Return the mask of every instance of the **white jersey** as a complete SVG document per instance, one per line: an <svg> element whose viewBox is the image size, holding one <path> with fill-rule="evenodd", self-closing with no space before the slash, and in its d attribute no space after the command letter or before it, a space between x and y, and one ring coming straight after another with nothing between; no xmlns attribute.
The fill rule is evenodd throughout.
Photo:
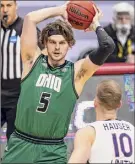
<svg viewBox="0 0 135 164"><path fill-rule="evenodd" d="M121 120L122 121L116 120L109 120L105 121L98 121L91 123L91 126L95 128L96 134L95 140L92 146L90 156L89 163L123 163L131 163L129 164L135 163L134 156L134 126L128 122Z"/></svg>

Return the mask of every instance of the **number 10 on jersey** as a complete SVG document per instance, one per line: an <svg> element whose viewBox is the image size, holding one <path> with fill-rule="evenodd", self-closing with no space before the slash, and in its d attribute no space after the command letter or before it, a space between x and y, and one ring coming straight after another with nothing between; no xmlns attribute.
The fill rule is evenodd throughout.
<svg viewBox="0 0 135 164"><path fill-rule="evenodd" d="M133 152L132 143L131 139L129 135L125 133L121 133L118 137L116 133L113 133L112 136L114 146L115 156L116 157L120 157L120 152L122 152L125 157L129 157L131 156Z"/></svg>

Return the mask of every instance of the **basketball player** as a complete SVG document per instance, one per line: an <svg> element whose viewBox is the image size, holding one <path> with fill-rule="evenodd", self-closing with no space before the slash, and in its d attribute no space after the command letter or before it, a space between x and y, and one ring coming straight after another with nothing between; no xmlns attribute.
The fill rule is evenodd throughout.
<svg viewBox="0 0 135 164"><path fill-rule="evenodd" d="M121 107L121 100L122 94L120 86L115 81L111 80L103 80L97 87L96 97L95 98L94 103L96 114L96 122L91 123L90 125L86 127L79 130L76 134L74 142L74 150L69 160L69 163L85 163L89 160L89 163L134 163L134 126L128 122L123 120L117 120L117 109Z"/></svg>
<svg viewBox="0 0 135 164"><path fill-rule="evenodd" d="M104 62L114 49L114 43L100 25L99 19L102 13L96 10L96 14L90 29L96 31L99 44L99 48L94 52L90 59L89 57L74 64L65 60L65 57L68 51L75 43L73 33L71 27L67 24L67 11L66 13L67 3L61 6L43 9L29 13L25 18L21 39L21 46L23 65L24 70L23 71L21 87L21 94L18 102L16 119L15 124L16 129L10 138L2 163L53 163L67 163L66 155L66 146L63 140L66 135L75 103L81 93L85 83ZM48 55L42 55L37 47L36 28L36 24L37 24L44 20L56 16L62 16L66 21L57 20L47 25L42 32L42 40L47 49Z"/></svg>

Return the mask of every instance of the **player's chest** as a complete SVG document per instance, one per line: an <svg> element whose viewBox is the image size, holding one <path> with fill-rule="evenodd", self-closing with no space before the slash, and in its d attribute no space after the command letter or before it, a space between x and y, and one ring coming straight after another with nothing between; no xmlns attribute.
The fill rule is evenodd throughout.
<svg viewBox="0 0 135 164"><path fill-rule="evenodd" d="M43 73L39 75L36 80L35 87L38 88L42 88L44 90L48 89L53 90L57 92L60 92L62 85L62 84L64 80L61 76L53 75L55 74L49 74Z"/></svg>

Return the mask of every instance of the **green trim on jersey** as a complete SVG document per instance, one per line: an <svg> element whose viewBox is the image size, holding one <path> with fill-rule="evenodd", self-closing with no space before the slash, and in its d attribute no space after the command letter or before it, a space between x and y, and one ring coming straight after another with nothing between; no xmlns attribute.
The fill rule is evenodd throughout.
<svg viewBox="0 0 135 164"><path fill-rule="evenodd" d="M74 63L72 66L72 82L74 93L76 94L77 100L79 98L78 94L75 88L74 77Z"/></svg>

